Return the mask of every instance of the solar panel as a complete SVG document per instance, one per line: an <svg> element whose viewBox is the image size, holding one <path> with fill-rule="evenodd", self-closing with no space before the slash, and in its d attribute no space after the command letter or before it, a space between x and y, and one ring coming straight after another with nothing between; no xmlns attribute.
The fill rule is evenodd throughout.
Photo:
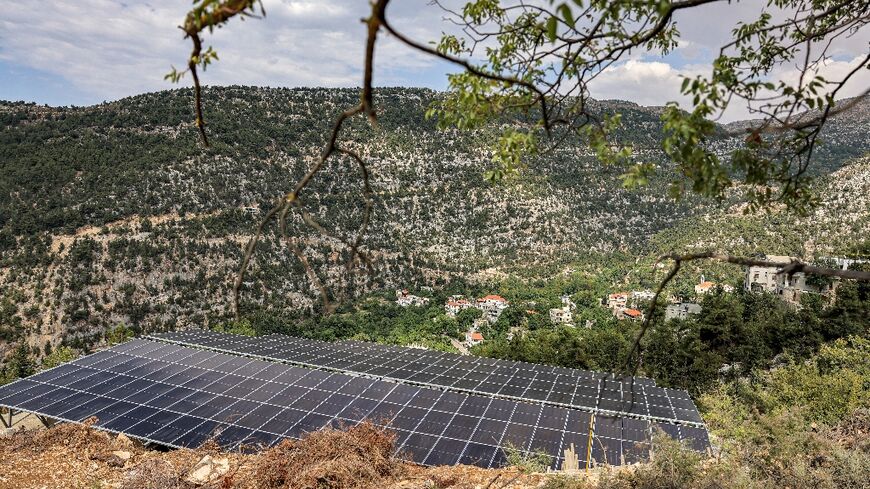
<svg viewBox="0 0 870 489"><path fill-rule="evenodd" d="M212 437L226 450L273 445L285 438L300 438L306 433L326 427L352 426L367 418L396 432L397 452L411 461L431 465L465 463L488 467L503 466L508 443L525 452L541 451L551 456L554 468L560 466L562 451L572 443L577 447L586 446L591 422L594 427L597 450L592 453L594 461L615 464L631 460L636 447L649 446L650 422L609 416L595 416L575 410L428 388L282 364L148 340L133 340L4 386L0 386L0 406L27 411L64 421L77 422L96 416L98 428L173 447L197 447ZM708 445L705 430L660 423L671 435L703 449Z"/></svg>
<svg viewBox="0 0 870 489"><path fill-rule="evenodd" d="M703 421L687 392L656 386L652 380L640 377L616 378L606 374L567 368L460 355L444 352L352 341L333 343L275 334L262 337L253 337L208 331L192 330L152 335L153 339L267 360L334 371L361 374L374 378L473 394L504 398L629 417L703 427Z"/></svg>

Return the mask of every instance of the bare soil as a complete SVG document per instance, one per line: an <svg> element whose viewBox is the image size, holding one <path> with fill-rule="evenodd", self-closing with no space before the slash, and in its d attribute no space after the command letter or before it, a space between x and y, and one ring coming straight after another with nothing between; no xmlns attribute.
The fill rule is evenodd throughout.
<svg viewBox="0 0 870 489"><path fill-rule="evenodd" d="M274 447L253 453L222 452L212 443L195 450L160 451L148 449L122 435L116 436L86 426L63 424L47 429L29 423L0 438L0 489L105 488L131 489L210 488L268 489L289 488L376 488L398 489L425 488L512 489L540 487L549 475L525 473L516 468L486 469L470 466L423 467L393 458L393 441L391 433L365 423L347 430L323 430L312 434L302 441L285 441ZM207 454L214 459L228 459L229 470L205 482L194 483L188 479L192 471Z"/></svg>

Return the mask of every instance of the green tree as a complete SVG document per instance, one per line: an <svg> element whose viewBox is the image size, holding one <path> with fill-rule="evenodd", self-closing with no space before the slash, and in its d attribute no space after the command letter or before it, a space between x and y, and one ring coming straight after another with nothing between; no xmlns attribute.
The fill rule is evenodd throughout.
<svg viewBox="0 0 870 489"><path fill-rule="evenodd" d="M857 282L845 281L837 285L836 298L832 307L822 312L821 316L823 325L822 332L827 339L856 335L867 336L870 332L870 288L870 283L864 282Z"/></svg>
<svg viewBox="0 0 870 489"><path fill-rule="evenodd" d="M43 358L41 365L41 369L48 369L53 368L61 364L72 361L79 356L77 351L67 346L62 345Z"/></svg>
<svg viewBox="0 0 870 489"><path fill-rule="evenodd" d="M251 321L246 319L234 321L219 324L212 328L212 330L226 333L243 335L248 336L257 336L257 330L252 325Z"/></svg>
<svg viewBox="0 0 870 489"><path fill-rule="evenodd" d="M476 320L482 317L482 311L476 308L471 307L458 312L456 316L456 320L460 329L464 331L471 327Z"/></svg>
<svg viewBox="0 0 870 489"><path fill-rule="evenodd" d="M718 371L725 359L706 345L701 337L699 324L692 320L673 320L657 324L650 334L644 349L643 365L644 371L662 385L686 389L694 393L701 392L713 385L718 378Z"/></svg>
<svg viewBox="0 0 870 489"><path fill-rule="evenodd" d="M740 330L743 319L743 304L737 297L723 292L719 287L712 292L705 296L701 304L703 313L698 320L698 332L700 339L714 351L720 354L727 353L728 349L734 344L734 334Z"/></svg>
<svg viewBox="0 0 870 489"><path fill-rule="evenodd" d="M4 369L4 375L5 383L19 378L24 378L32 375L35 371L35 365L30 356L30 347L22 341L14 350L11 358Z"/></svg>
<svg viewBox="0 0 870 489"><path fill-rule="evenodd" d="M105 340L107 344L112 345L121 343L135 336L135 331L124 324L120 324L105 333Z"/></svg>

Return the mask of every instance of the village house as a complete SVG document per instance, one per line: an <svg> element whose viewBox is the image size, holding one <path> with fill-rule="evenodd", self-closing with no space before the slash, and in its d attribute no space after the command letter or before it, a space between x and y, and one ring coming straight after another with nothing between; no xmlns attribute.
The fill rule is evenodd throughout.
<svg viewBox="0 0 870 489"><path fill-rule="evenodd" d="M609 294L607 301L607 307L614 310L620 309L624 309L627 305L628 298L629 294L625 292L619 292L617 293Z"/></svg>
<svg viewBox="0 0 870 489"><path fill-rule="evenodd" d="M633 291L631 294L631 301L633 307L637 307L644 302L648 302L652 300L655 295L653 291L647 290L641 291Z"/></svg>
<svg viewBox="0 0 870 489"><path fill-rule="evenodd" d="M465 346L472 347L478 345L484 341L484 337L479 331L470 330L465 333Z"/></svg>
<svg viewBox="0 0 870 489"><path fill-rule="evenodd" d="M710 281L703 281L695 286L695 294L699 296L707 294L714 290L717 287L721 287L724 292L729 293L733 292L733 287L729 285L725 284L718 284L714 282Z"/></svg>
<svg viewBox="0 0 870 489"><path fill-rule="evenodd" d="M684 302L683 303L671 304L667 305L665 312L665 320L678 319L687 319L689 316L698 314L703 310L699 304Z"/></svg>
<svg viewBox="0 0 870 489"><path fill-rule="evenodd" d="M549 310L549 314L550 320L553 324L573 324L573 315L571 310L569 306L564 306L560 308L553 308Z"/></svg>
<svg viewBox="0 0 870 489"><path fill-rule="evenodd" d="M793 304L799 304L803 294L820 294L825 293L831 288L827 287L823 288L811 284L807 282L807 276L803 273L795 273L790 276L786 274L781 274L776 276L776 282L775 293L779 295L783 300Z"/></svg>
<svg viewBox="0 0 870 489"><path fill-rule="evenodd" d="M803 294L825 294L836 289L837 282L833 281L825 285L808 283L806 274L801 272L790 274L778 273L783 267L796 259L788 256L774 255L767 255L762 257L766 261L774 263L774 266L753 266L747 267L744 279L744 286L745 290L756 293L765 292L777 295L787 302L798 305ZM829 258L825 260L833 261L837 266L845 269L851 264L859 261L842 258Z"/></svg>
<svg viewBox="0 0 870 489"><path fill-rule="evenodd" d="M784 266L792 261L792 257L776 255L767 255L762 258L766 261L774 263L781 266L751 266L747 268L744 280L744 289L751 292L760 292L777 293L777 272Z"/></svg>
<svg viewBox="0 0 870 489"><path fill-rule="evenodd" d="M460 311L473 307L473 305L466 299L460 297L462 296L453 296L445 303L445 310L447 315L451 317L455 317Z"/></svg>
<svg viewBox="0 0 870 489"><path fill-rule="evenodd" d="M527 330L520 326L510 327L505 337L507 341L511 341L515 337L521 338L525 336Z"/></svg>
<svg viewBox="0 0 870 489"><path fill-rule="evenodd" d="M484 297L476 300L476 307L483 312L483 317L487 319L491 323L496 321L501 314L509 305L507 300L498 295L488 295Z"/></svg>
<svg viewBox="0 0 870 489"><path fill-rule="evenodd" d="M576 304L572 301L568 295L562 295L561 298L562 307L550 309L549 314L550 321L554 324L566 324L573 325L573 311L576 310Z"/></svg>
<svg viewBox="0 0 870 489"><path fill-rule="evenodd" d="M623 310L621 315L617 317L620 319L625 319L635 321L639 320L643 320L644 316L642 312L636 309L627 308Z"/></svg>
<svg viewBox="0 0 870 489"><path fill-rule="evenodd" d="M414 306L420 306L420 307L428 305L431 299L427 298L418 296L409 293L407 289L396 290L396 304L403 307Z"/></svg>

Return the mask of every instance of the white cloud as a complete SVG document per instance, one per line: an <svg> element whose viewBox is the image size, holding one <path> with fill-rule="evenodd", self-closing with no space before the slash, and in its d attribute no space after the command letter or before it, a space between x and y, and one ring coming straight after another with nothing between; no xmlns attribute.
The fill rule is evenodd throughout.
<svg viewBox="0 0 870 489"><path fill-rule="evenodd" d="M679 93L683 77L709 76L711 69L709 65L700 64L684 66L681 70L660 61L646 61L633 59L610 68L600 75L592 84L590 88L592 96L599 99L613 99L630 100L641 105L658 106L671 102L676 102L685 109L691 109L691 99ZM841 80L864 60L864 54L847 61L828 60L816 73L833 82ZM837 99L855 96L863 92L870 84L870 70L860 69L837 94ZM719 121L726 122L758 117L752 114L742 101L734 100ZM791 85L797 85L800 75L799 70L793 66L785 65L773 71L769 79L775 81L781 80Z"/></svg>
<svg viewBox="0 0 870 489"><path fill-rule="evenodd" d="M183 0L149 0L145 3L113 0L22 0L0 16L0 59L13 69L30 68L65 81L80 93L88 93L96 99L110 99L173 87L162 78L172 64L182 68L191 47L178 28L191 2ZM360 86L366 26L359 20L368 14L369 4L364 0L265 0L266 19L235 20L204 40L219 52L220 60L202 77L205 84L243 84L277 86ZM738 21L755 18L764 6L753 1L733 4L714 4L678 12L674 18L683 36L674 54L664 59L637 51L604 73L591 86L595 98L619 98L647 105L662 105L669 101L688 102L679 93L681 75L709 74L711 57L730 36L730 31ZM382 32L376 56L375 82L380 85L443 86L432 74L450 67L413 51ZM395 27L423 44L440 37L441 31L455 28L442 20L442 12L426 0L405 0L393 2L388 13ZM866 51L866 41L856 36L840 38L830 49L837 60L829 62L822 75L833 77L844 74ZM865 69L841 95L848 96L869 85L870 74ZM723 120L746 117L747 109L734 107ZM790 65L774 75L793 80L795 71ZM450 0L452 7L462 0Z"/></svg>
<svg viewBox="0 0 870 489"><path fill-rule="evenodd" d="M835 60L829 59L824 61L819 68L804 76L804 85L813 77L819 75L832 83L838 83L845 78L862 63L866 55L862 55L846 60ZM870 70L861 67L848 81L837 94L837 98L850 97L858 95L870 87ZM800 79L800 72L796 67L789 67L778 70L773 74L776 79L781 80L791 85L797 85ZM834 89L831 85L828 89Z"/></svg>
<svg viewBox="0 0 870 489"><path fill-rule="evenodd" d="M658 61L646 61L633 59L623 63L613 66L601 74L593 82L590 88L593 97L600 99L615 99L630 100L642 105L653 106L663 105L668 102L673 101L684 103L689 101L680 94L680 86L682 82L682 76L694 76L708 72L709 68L702 65L687 66L682 69L677 69L666 63Z"/></svg>
<svg viewBox="0 0 870 489"><path fill-rule="evenodd" d="M6 9L0 23L0 60L59 76L83 92L107 99L172 87L162 79L172 65L182 68L191 47L177 27L183 21L189 2L174 0L152 0L148 3L88 0L74 2L26 0L12 9ZM204 39L205 45L213 45L221 59L209 68L203 79L205 84L244 84L280 86L360 86L366 27L359 20L367 14L368 3L356 0L327 0L309 1L265 0L266 19L232 20L229 25ZM430 67L436 62L385 38L380 46L377 58L381 65L388 61L390 68L412 70ZM439 31L426 28L426 3L420 3L413 9L406 5L395 9L395 25L413 27L412 33L425 41L437 37ZM413 80L392 80L386 72L378 78L382 83L413 84Z"/></svg>

